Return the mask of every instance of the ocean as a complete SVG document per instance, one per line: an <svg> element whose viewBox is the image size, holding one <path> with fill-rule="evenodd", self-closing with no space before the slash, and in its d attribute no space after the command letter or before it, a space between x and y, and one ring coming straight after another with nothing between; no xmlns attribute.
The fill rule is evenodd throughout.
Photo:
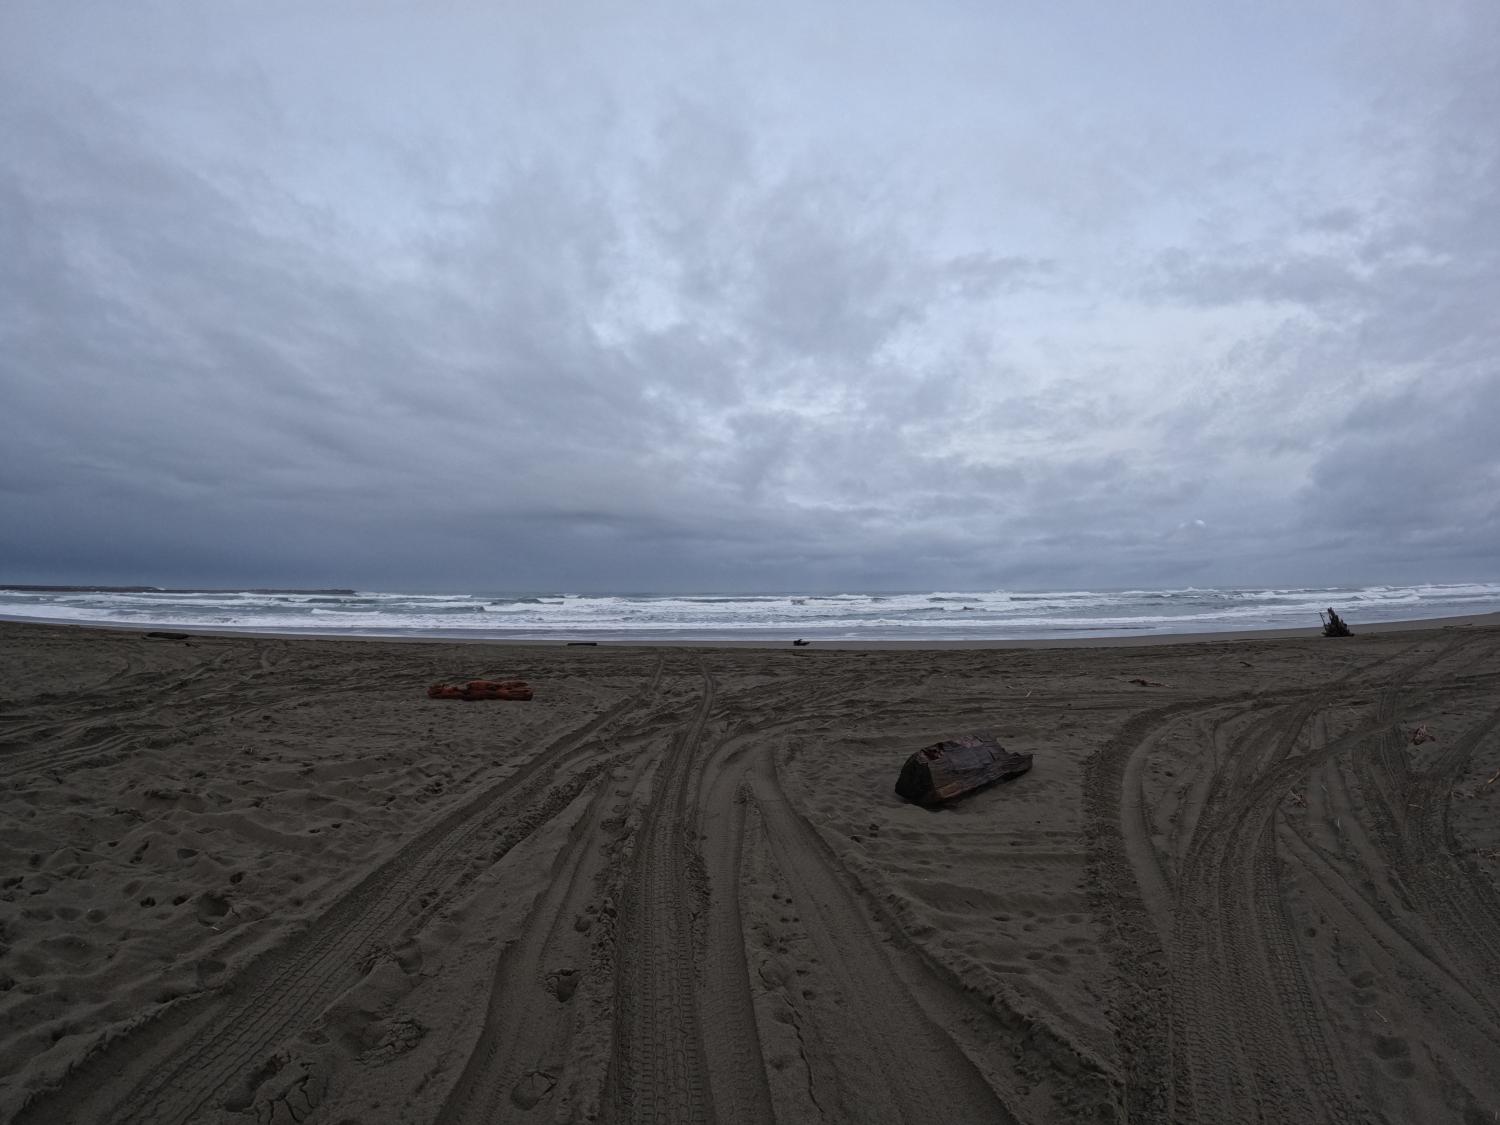
<svg viewBox="0 0 1500 1125"><path fill-rule="evenodd" d="M1500 583L1263 589L1193 588L1152 590L978 591L734 595L432 594L338 590L298 591L176 591L145 589L0 589L0 618L155 629L198 628L321 635L558 640L870 640L941 641L1115 637L1286 628L1319 629L1319 611L1332 605L1356 632L1363 623L1500 612Z"/></svg>

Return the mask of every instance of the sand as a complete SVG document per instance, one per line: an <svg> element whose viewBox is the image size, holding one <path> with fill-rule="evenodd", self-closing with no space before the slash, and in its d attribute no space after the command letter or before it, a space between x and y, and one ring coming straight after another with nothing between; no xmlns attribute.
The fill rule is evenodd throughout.
<svg viewBox="0 0 1500 1125"><path fill-rule="evenodd" d="M856 651L508 646L198 636L181 643L120 632L0 623L0 1120L30 1122L804 1122L1493 1122L1500 1113L1500 634L1494 625L1129 647ZM891 791L903 758L924 743L979 729L1036 758L1031 773L935 812L904 804ZM432 701L424 688L438 679L514 676L536 686L532 703Z"/></svg>

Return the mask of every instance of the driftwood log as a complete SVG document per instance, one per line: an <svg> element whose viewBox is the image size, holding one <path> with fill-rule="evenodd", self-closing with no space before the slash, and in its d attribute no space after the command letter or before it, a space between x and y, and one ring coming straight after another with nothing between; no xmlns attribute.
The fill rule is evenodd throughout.
<svg viewBox="0 0 1500 1125"><path fill-rule="evenodd" d="M903 765L894 790L898 795L917 804L932 806L952 800L990 784L1019 776L1032 768L1033 754L1007 752L991 733L975 733L936 743L913 753Z"/></svg>
<svg viewBox="0 0 1500 1125"><path fill-rule="evenodd" d="M498 681L477 679L458 684L439 683L428 687L428 698L472 701L487 700L528 701L533 698L533 691L526 681L517 679Z"/></svg>
<svg viewBox="0 0 1500 1125"><path fill-rule="evenodd" d="M1353 635L1348 626L1330 606L1325 613L1319 613L1323 623L1323 635L1327 637L1348 637Z"/></svg>

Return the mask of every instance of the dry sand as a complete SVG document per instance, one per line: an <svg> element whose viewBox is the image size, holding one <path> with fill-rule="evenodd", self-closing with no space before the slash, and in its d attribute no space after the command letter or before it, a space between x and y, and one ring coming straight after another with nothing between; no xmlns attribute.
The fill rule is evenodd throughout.
<svg viewBox="0 0 1500 1125"><path fill-rule="evenodd" d="M863 651L521 647L201 637L183 643L81 629L0 624L0 1121L65 1122L793 1122L1494 1122L1500 1108L1500 629L1489 626L1318 638L1026 650ZM901 803L891 789L905 754L936 739L985 728L1037 758L1032 773L935 813ZM424 698L429 681L524 676L538 689L532 703L451 703ZM1438 738L1413 746L1419 723Z"/></svg>

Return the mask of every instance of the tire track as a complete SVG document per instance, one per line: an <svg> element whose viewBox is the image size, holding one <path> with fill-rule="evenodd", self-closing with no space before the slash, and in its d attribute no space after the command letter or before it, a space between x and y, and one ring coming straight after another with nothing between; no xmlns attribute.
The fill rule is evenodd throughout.
<svg viewBox="0 0 1500 1125"><path fill-rule="evenodd" d="M716 683L701 665L702 696L695 714L670 749L660 769L642 827L622 905L616 993L615 1032L608 1087L617 1120L624 1122L668 1121L682 1125L707 1125L715 1119L698 1008L695 962L701 947L699 921L705 911L707 894L696 850L689 839L687 802L693 758L715 699Z"/></svg>
<svg viewBox="0 0 1500 1125"><path fill-rule="evenodd" d="M245 1076L292 1029L311 1017L357 978L360 965L406 917L409 903L425 901L427 915L478 865L494 861L572 801L600 772L603 762L586 765L549 790L548 785L605 729L639 706L645 695L625 700L552 743L511 776L498 781L421 833L344 894L313 926L246 968L226 992L186 1002L98 1053L53 1096L36 1099L17 1120L51 1123L65 1120L162 1123L195 1120L206 1106ZM89 1072L138 1075L126 1100L107 1111L90 1104ZM660 679L660 663L650 684Z"/></svg>
<svg viewBox="0 0 1500 1125"><path fill-rule="evenodd" d="M1171 1120L1170 1091L1181 1088L1174 1070L1179 1057L1173 1033L1167 953L1171 932L1171 888L1141 880L1137 867L1159 871L1154 849L1149 844L1139 810L1122 808L1126 774L1132 760L1149 752L1148 742L1175 718L1203 716L1224 705L1222 701L1196 701L1147 710L1131 718L1090 761L1084 779L1090 899L1105 928L1105 944L1117 969L1112 984L1126 1121L1151 1124Z"/></svg>
<svg viewBox="0 0 1500 1125"><path fill-rule="evenodd" d="M1500 708L1471 727L1427 770L1410 778L1410 784L1399 790L1397 800L1406 797L1405 833L1385 839L1404 882L1411 890L1416 909L1442 920L1436 934L1461 963L1472 965L1495 986L1500 986L1500 896L1491 878L1469 860L1449 821L1452 791L1479 745L1500 727Z"/></svg>
<svg viewBox="0 0 1500 1125"><path fill-rule="evenodd" d="M288 1033L312 1019L341 992L358 980L362 967L379 947L392 944L393 931L409 919L408 904L423 901L428 915L448 897L430 888L439 878L448 890L459 877L443 878L443 873L464 865L465 853L479 845L493 863L562 809L597 777L598 768L587 768L546 794L538 805L531 802L538 785L516 790L516 799L490 816L473 818L360 905L359 917L322 927L313 940L301 942L291 963L223 1016L224 1030L200 1041L190 1053L133 1095L118 1118L123 1122L192 1120L203 1108L227 1092ZM489 847L488 840L476 840L516 806L532 806Z"/></svg>
<svg viewBox="0 0 1500 1125"><path fill-rule="evenodd" d="M0 727L0 743L27 746L0 756L0 764L12 778L35 773L57 780L77 770L108 765L125 757L143 744L153 748L170 745L184 735L182 728L144 716L163 716L189 703L196 718L190 733L221 726L255 707L243 704L248 687L286 675L280 663L271 659L272 648L261 646L251 649L229 648L165 683L158 669L150 668L106 681L81 697L68 700L73 716ZM339 683L326 685L317 691L282 701L282 707L296 707L300 702L367 690L367 685L348 686L347 680L358 680L357 672L349 672ZM222 686L203 689L198 686L207 677ZM129 702L122 707L121 695L129 694Z"/></svg>
<svg viewBox="0 0 1500 1125"><path fill-rule="evenodd" d="M1288 1102L1313 1098L1330 1110L1342 1102L1328 1088L1331 1068L1303 1066L1288 1050L1299 1031L1263 1001L1266 988L1276 986L1276 967L1290 955L1285 947L1290 938L1256 899L1266 893L1267 860L1258 854L1272 816L1306 760L1285 758L1310 716L1311 708L1305 704L1280 709L1235 740L1230 758L1223 764L1182 867L1174 910L1174 927L1168 951L1171 967L1174 1041L1174 1107L1181 1118L1193 1113L1212 1119L1237 1107L1240 1114L1266 1110L1270 1120L1285 1120ZM1249 790L1235 792L1242 754L1276 762ZM1150 849L1150 840L1138 841L1135 850ZM1132 825L1121 822L1128 836Z"/></svg>
<svg viewBox="0 0 1500 1125"><path fill-rule="evenodd" d="M33 771L65 770L96 756L105 756L133 739L168 730L159 723L142 724L135 716L156 713L172 699L207 675L220 673L225 665L248 656L237 649L228 649L165 684L154 667L123 678L112 677L97 686L64 696L62 710L67 713L29 722L15 720L38 707L53 708L53 701L44 695L40 701L0 724L0 745L22 745L27 747L0 755L0 765L11 778ZM139 680L142 690L132 693L123 714L120 699ZM199 694L192 699L196 707L209 698Z"/></svg>
<svg viewBox="0 0 1500 1125"><path fill-rule="evenodd" d="M1057 1090L1085 1088L1099 1094L1104 1082L1075 1044L1055 1039L1046 1023L1011 1009L1002 993L991 994L928 955L855 872L847 868L783 788L775 757L775 733L824 722L830 706L827 689L797 692L778 707L779 718L733 729L704 759L698 797L711 895L702 1008L714 1021L705 1042L717 1113L725 1120L755 1122L773 1119L765 1060L768 1041L795 1049L805 1085L784 1112L863 1122L942 1119L1014 1121L999 1088L1014 1080L996 1070L1000 1059L1016 1059L1035 1082L1049 1072L1060 1078ZM789 956L756 944L759 973L751 973L740 887L749 865L787 894L779 910L762 900L757 933L777 946L808 944L807 960L783 978L779 967ZM802 920L779 938L774 916L795 901ZM797 979L839 999L831 1005L791 985ZM899 1078L915 1069L924 1074L919 1088ZM890 1027L886 1037L872 1050L872 1029ZM750 986L753 978L762 984L762 1010ZM757 1016L770 1018L774 1031L757 1027Z"/></svg>
<svg viewBox="0 0 1500 1125"><path fill-rule="evenodd" d="M773 756L764 753L751 760L748 780L756 812L764 824L769 851L804 915L805 927L820 966L837 983L840 1002L800 1012L800 1019L811 1024L832 1020L834 1026L819 1027L817 1038L823 1042L858 1043L857 1057L841 1056L842 1064L859 1063L859 1074L827 1072L828 1060L806 1056L813 1085L842 1091L845 1118L865 1122L987 1121L1005 1123L1017 1120L971 1055L994 1061L1000 1056L993 1015L974 998L957 994L951 982L934 973L924 956L903 939L890 941L871 927L863 898L846 883L847 874L816 830L794 810L782 788ZM958 1031L967 1044L953 1038Z"/></svg>
<svg viewBox="0 0 1500 1125"><path fill-rule="evenodd" d="M1410 922L1414 915L1398 918L1368 900L1366 891L1350 882L1349 868L1306 838L1299 830L1291 829L1290 847L1300 864L1355 923L1360 934L1400 968L1396 978L1420 995L1422 1007L1445 1010L1466 1023L1476 1037L1490 1044L1500 1043L1500 1022L1488 997L1463 979ZM1361 874L1368 869L1361 865L1357 870Z"/></svg>
<svg viewBox="0 0 1500 1125"><path fill-rule="evenodd" d="M580 1019L573 996L612 988L616 960L612 932L589 938L593 930L613 930L612 907L599 909L606 885L618 879L618 868L629 835L623 815L607 816L606 793L624 791L626 801L646 783L659 756L650 752L651 741L661 741L659 734L627 752L614 753L606 765L606 774L623 766L631 772L624 779L606 776L581 824L574 830L567 849L555 864L555 878L528 915L521 934L507 944L497 961L483 1027L463 1071L437 1115L436 1125L461 1125L522 1120L555 1089L569 1069L566 1063ZM664 661L659 661L647 691L654 694ZM584 931L578 924L592 913L596 918ZM670 747L683 736L680 730L667 738ZM555 967L565 962L570 971L562 977ZM600 838L613 841L600 848Z"/></svg>
<svg viewBox="0 0 1500 1125"><path fill-rule="evenodd" d="M1283 702L1220 745L1223 733L1245 710L1222 711L1227 701L1199 701L1140 714L1091 762L1086 781L1094 892L1109 922L1111 951L1123 971L1117 987L1126 1016L1120 1037L1126 1072L1128 1119L1152 1121L1257 1114L1271 1120L1296 1119L1312 1107L1321 1120L1351 1121L1357 1118L1352 1092L1341 1088L1340 1067L1322 1030L1328 1024L1296 940L1284 889L1288 885L1277 845L1279 812L1294 785L1345 751L1379 738L1387 760L1400 688L1472 643L1460 637L1434 654L1415 644L1355 669L1330 684L1350 687L1374 670L1396 669L1383 687L1373 723L1328 742L1322 712L1328 688L1279 694ZM1168 831L1168 855L1158 852L1144 784L1145 763L1170 724L1195 713L1210 718L1209 743L1215 746L1211 776L1183 784L1184 801ZM1171 965L1169 984L1152 972L1162 951ZM1244 700L1265 708L1271 696Z"/></svg>
<svg viewBox="0 0 1500 1125"><path fill-rule="evenodd" d="M1023 1001L986 965L954 950L935 950L911 934L926 923L887 888L881 871L839 851L783 786L774 745L756 746L741 734L730 740L728 781L743 778L753 839L745 841L749 866L781 893L781 902L761 900L754 947L758 977L767 987L757 996L757 1014L773 1022L761 1028L763 1042L770 1048L791 1046L775 1023L793 1028L807 1088L798 1095L782 1076L782 1095L802 1103L787 1112L861 1121L925 1120L921 1105L943 1105L928 1089L934 1082L959 1083L955 1119L1012 1121L1047 1103L1068 1119L1104 1118L1116 1104L1119 1077L1110 1063L1054 1025L1048 1014ZM875 1024L913 1028L911 1042L942 1064L916 1063L893 1044L889 1055L871 1054L869 1019L856 1019L845 996L864 996ZM826 687L809 699L811 713L786 717L775 728L821 729L850 705L830 699ZM889 1083L929 1065L944 1079L923 1078L921 1092L881 1099ZM815 904L838 902L829 887L842 888L839 930ZM850 967L868 965L868 958L881 959L896 977ZM982 1088L963 1106L965 1085L976 1073ZM827 933L849 937L829 942ZM771 1065L783 1070L785 1055Z"/></svg>
<svg viewBox="0 0 1500 1125"><path fill-rule="evenodd" d="M748 755L758 740L771 731L797 723L795 706L811 700L800 691L793 699L781 701L778 720L740 728L719 741L705 763L700 781L698 801L704 858L711 892L707 924L702 1006L715 1033L705 1038L705 1051L716 1110L728 1122L762 1122L772 1120L773 1110L762 1045L756 1020L741 903L745 856L747 794L744 783Z"/></svg>
<svg viewBox="0 0 1500 1125"><path fill-rule="evenodd" d="M497 960L483 1027L464 1069L435 1119L435 1125L465 1125L520 1120L551 1094L561 1076L572 1030L574 1008L569 1007L579 989L590 987L581 967L587 960L588 940L574 923L596 899L610 863L597 841L606 837L606 794L614 787L607 773L620 763L617 758L606 763L606 774L591 798L589 811L572 832L566 851L554 864L552 882L530 912L521 934L508 943Z"/></svg>
<svg viewBox="0 0 1500 1125"><path fill-rule="evenodd" d="M1171 948L1176 997L1174 1006L1189 1067L1190 1091L1178 1090L1178 1112L1225 1113L1232 1106L1259 1105L1274 1120L1291 1119L1315 1105L1322 1120L1354 1120L1358 1115L1353 1090L1342 1089L1319 998L1310 986L1287 911L1275 826L1284 799L1296 784L1322 764L1388 730L1400 687L1419 670L1430 666L1440 656L1403 669L1384 687L1372 724L1321 746L1316 737L1304 754L1292 754L1298 729L1321 726L1309 705L1289 709L1285 719L1265 725L1247 736L1273 747L1258 755L1264 771L1213 815L1185 858L1175 906L1176 925ZM1249 757L1242 740L1233 757Z"/></svg>
<svg viewBox="0 0 1500 1125"><path fill-rule="evenodd" d="M1369 865L1386 869L1407 908L1419 921L1424 949L1445 949L1453 963L1469 965L1494 986L1500 986L1500 894L1491 878L1474 864L1451 827L1449 814L1453 792L1477 749L1500 728L1500 709L1489 713L1447 745L1424 771L1413 769L1404 734L1396 725L1398 699L1393 691L1381 697L1380 714L1387 724L1371 753L1354 756L1353 771L1370 823ZM1457 638L1444 647L1422 671L1429 673L1439 663L1460 656L1487 639L1483 636ZM1479 997L1492 1014L1500 1015L1500 1009L1485 992Z"/></svg>

